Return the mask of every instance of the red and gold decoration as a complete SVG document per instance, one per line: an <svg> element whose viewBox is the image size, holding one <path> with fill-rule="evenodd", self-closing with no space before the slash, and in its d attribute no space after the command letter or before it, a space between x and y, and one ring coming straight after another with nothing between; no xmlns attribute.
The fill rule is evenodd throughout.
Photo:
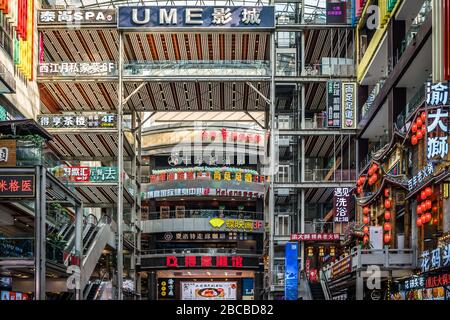
<svg viewBox="0 0 450 320"><path fill-rule="evenodd" d="M391 192L389 188L385 188L383 193L384 197L384 222L383 226L384 234L384 238L383 238L385 245L389 245L391 243L392 237L392 232L391 215L391 211L393 207L393 201L390 196Z"/></svg>
<svg viewBox="0 0 450 320"><path fill-rule="evenodd" d="M432 197L433 195L433 188L429 186L424 188L418 193L417 198L417 202L418 204L416 208L417 216L416 224L419 228L432 221L434 222L433 218L433 214L436 215L438 211L437 204L433 205Z"/></svg>
<svg viewBox="0 0 450 320"><path fill-rule="evenodd" d="M426 135L426 122L427 116L425 112L422 112L421 114L417 116L416 120L412 123L411 128L411 144L413 145L417 145L419 141L423 139Z"/></svg>

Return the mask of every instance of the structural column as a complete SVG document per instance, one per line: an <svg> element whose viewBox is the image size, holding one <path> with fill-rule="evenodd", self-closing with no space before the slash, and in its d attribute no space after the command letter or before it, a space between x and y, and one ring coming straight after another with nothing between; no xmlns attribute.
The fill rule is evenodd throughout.
<svg viewBox="0 0 450 320"><path fill-rule="evenodd" d="M81 291L81 286L84 282L83 264L82 239L83 217L83 206L81 205L76 208L75 234L75 254L78 258L80 271L80 282L77 286L75 290L75 300L82 300Z"/></svg>
<svg viewBox="0 0 450 320"><path fill-rule="evenodd" d="M46 186L46 170L41 166L37 166L35 169L36 190L35 207L35 241L34 246L35 274L34 282L35 290L35 300L45 300L46 298L46 240Z"/></svg>

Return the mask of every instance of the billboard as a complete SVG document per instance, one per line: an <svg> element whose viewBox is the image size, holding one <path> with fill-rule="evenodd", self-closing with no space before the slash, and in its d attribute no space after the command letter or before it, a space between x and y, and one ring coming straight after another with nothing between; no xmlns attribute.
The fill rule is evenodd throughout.
<svg viewBox="0 0 450 320"><path fill-rule="evenodd" d="M294 242L287 242L285 249L285 300L298 300L298 243Z"/></svg>
<svg viewBox="0 0 450 320"><path fill-rule="evenodd" d="M181 282L181 300L237 300L237 282Z"/></svg>

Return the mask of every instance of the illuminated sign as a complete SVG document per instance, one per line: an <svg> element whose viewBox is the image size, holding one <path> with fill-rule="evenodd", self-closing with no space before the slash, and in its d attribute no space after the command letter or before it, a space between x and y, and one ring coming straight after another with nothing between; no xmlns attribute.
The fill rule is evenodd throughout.
<svg viewBox="0 0 450 320"><path fill-rule="evenodd" d="M178 181L195 180L204 180L227 181L233 181L251 183L265 183L265 176L257 175L254 170L244 170L232 168L218 170L220 169L205 167L197 168L191 169L193 168L180 169L154 170L152 175L150 175L150 183L154 184L154 183Z"/></svg>
<svg viewBox="0 0 450 320"><path fill-rule="evenodd" d="M356 129L356 89L357 91L356 83L342 83L342 129Z"/></svg>
<svg viewBox="0 0 450 320"><path fill-rule="evenodd" d="M191 256L187 255L182 257L179 257L171 255L166 257L166 267L195 267L208 268L215 267L219 268L223 267L240 268L244 267L244 258L241 256Z"/></svg>
<svg viewBox="0 0 450 320"><path fill-rule="evenodd" d="M158 291L159 299L170 298L174 298L175 296L175 280L172 278L159 278L158 281Z"/></svg>
<svg viewBox="0 0 450 320"><path fill-rule="evenodd" d="M332 128L341 128L341 110L342 96L341 91L342 89L340 81L327 81L327 127Z"/></svg>
<svg viewBox="0 0 450 320"><path fill-rule="evenodd" d="M55 177L64 177L73 182L83 183L90 182L99 182L104 183L113 182L117 182L118 175L118 171L117 167L99 167L77 166L73 166L69 167L59 167L53 170Z"/></svg>
<svg viewBox="0 0 450 320"><path fill-rule="evenodd" d="M346 22L347 15L346 14L346 3L345 1L337 2L333 2L327 1L326 12L326 23L329 24L345 24Z"/></svg>
<svg viewBox="0 0 450 320"><path fill-rule="evenodd" d="M298 243L288 242L285 248L285 300L298 300Z"/></svg>
<svg viewBox="0 0 450 320"><path fill-rule="evenodd" d="M195 6L191 7L181 6L174 7L170 6L165 7L149 6L133 6L127 7L123 6L118 8L118 29L133 29L164 28L168 29L179 28L230 28L253 29L273 29L275 26L275 11L273 6L259 6L251 7L229 6Z"/></svg>
<svg viewBox="0 0 450 320"><path fill-rule="evenodd" d="M426 272L432 270L441 268L446 267L450 265L450 243L444 245L443 248L439 247L431 251L423 251L419 261L421 268L422 272Z"/></svg>
<svg viewBox="0 0 450 320"><path fill-rule="evenodd" d="M334 211L334 223L348 223L350 214L349 209L351 197L350 196L350 188L335 188L334 193L333 201Z"/></svg>
<svg viewBox="0 0 450 320"><path fill-rule="evenodd" d="M240 231L246 231L250 232L258 230L262 230L264 228L264 224L262 220L257 220L235 219L228 219L214 218L210 220L211 226L216 229L223 227L227 230Z"/></svg>
<svg viewBox="0 0 450 320"><path fill-rule="evenodd" d="M176 232L174 233L168 232L163 234L163 237L159 236L156 240L169 242L176 241L182 242L187 241L198 240L202 241L217 240L224 241L231 240L229 241L242 240L248 240L253 239L251 235L243 232Z"/></svg>
<svg viewBox="0 0 450 320"><path fill-rule="evenodd" d="M181 281L181 300L237 300L237 282L196 282L187 282Z"/></svg>
<svg viewBox="0 0 450 320"><path fill-rule="evenodd" d="M243 190L221 189L217 189L198 187L196 188L178 188L148 191L147 193L144 193L144 197L149 198L155 198L181 196L224 196L235 197L258 198L264 198L264 192L249 191Z"/></svg>
<svg viewBox="0 0 450 320"><path fill-rule="evenodd" d="M0 197L34 197L35 193L35 175L2 175L0 178Z"/></svg>
<svg viewBox="0 0 450 320"><path fill-rule="evenodd" d="M432 176L434 172L434 167L432 163L428 163L426 167L421 170L418 171L418 173L408 180L408 189L410 192L421 187L429 181Z"/></svg>
<svg viewBox="0 0 450 320"><path fill-rule="evenodd" d="M299 233L295 234L291 234L290 239L294 241L336 241L340 240L340 234L338 233Z"/></svg>
<svg viewBox="0 0 450 320"><path fill-rule="evenodd" d="M62 115L38 115L38 121L41 126L47 129L68 128L115 128L117 125L117 114L64 114Z"/></svg>
<svg viewBox="0 0 450 320"><path fill-rule="evenodd" d="M63 24L70 25L87 25L110 24L116 24L116 10L81 10L76 9L72 10L38 10L38 24L43 25L59 25Z"/></svg>

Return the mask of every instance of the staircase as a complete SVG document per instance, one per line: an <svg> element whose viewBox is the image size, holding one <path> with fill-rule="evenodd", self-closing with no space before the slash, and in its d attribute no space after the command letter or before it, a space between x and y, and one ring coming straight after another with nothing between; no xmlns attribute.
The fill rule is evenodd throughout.
<svg viewBox="0 0 450 320"><path fill-rule="evenodd" d="M309 282L311 292L313 300L326 300L325 294L324 294L322 286L320 282Z"/></svg>

